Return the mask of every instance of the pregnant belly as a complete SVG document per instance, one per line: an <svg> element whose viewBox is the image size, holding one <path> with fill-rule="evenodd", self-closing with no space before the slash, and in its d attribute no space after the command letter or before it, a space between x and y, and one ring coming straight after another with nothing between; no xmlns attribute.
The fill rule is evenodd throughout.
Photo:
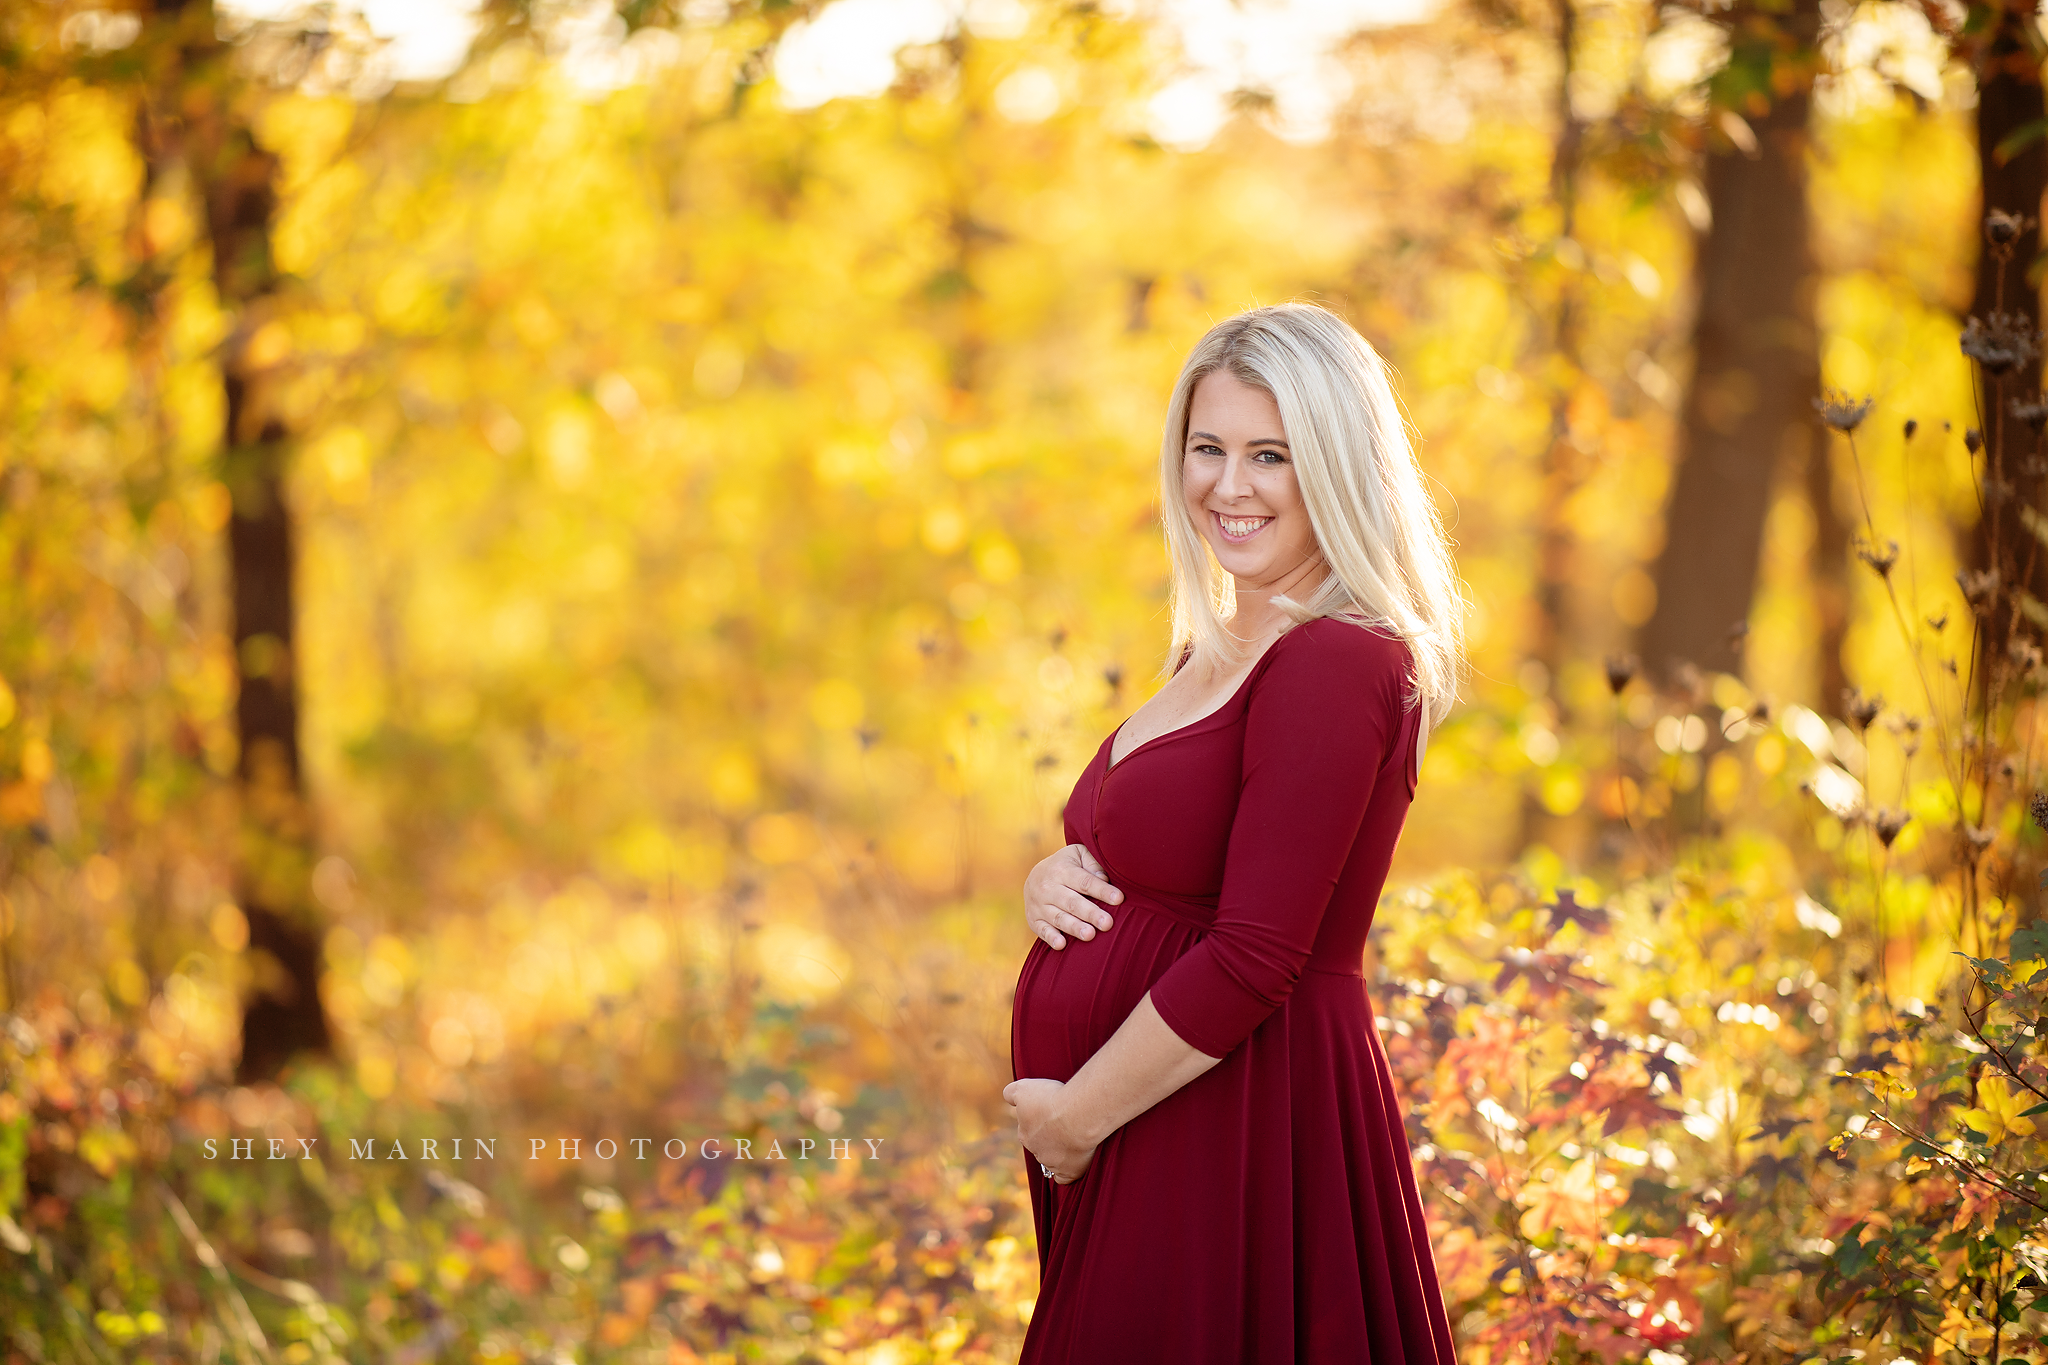
<svg viewBox="0 0 2048 1365"><path fill-rule="evenodd" d="M1015 1078L1042 1077L1065 1082L1115 1033L1157 979L1199 939L1199 930L1127 891L1127 900L1115 910L1114 927L1086 941L1068 935L1066 947L1055 952L1041 940L1033 945L1021 971L1013 1004L1012 1059Z"/></svg>

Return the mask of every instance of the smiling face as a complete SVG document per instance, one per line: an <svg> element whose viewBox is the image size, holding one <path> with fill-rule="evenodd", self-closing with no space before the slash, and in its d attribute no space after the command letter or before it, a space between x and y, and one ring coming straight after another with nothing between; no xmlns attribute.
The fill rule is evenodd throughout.
<svg viewBox="0 0 2048 1365"><path fill-rule="evenodd" d="M1182 489L1188 513L1219 561L1242 588L1288 593L1315 577L1322 559L1302 496L1278 407L1271 394L1219 369L1202 378L1191 393L1187 434L1182 455Z"/></svg>

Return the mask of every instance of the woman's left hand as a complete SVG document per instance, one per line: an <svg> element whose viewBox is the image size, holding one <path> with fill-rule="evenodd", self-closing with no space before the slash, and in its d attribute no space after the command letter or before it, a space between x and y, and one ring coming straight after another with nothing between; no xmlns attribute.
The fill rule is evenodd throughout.
<svg viewBox="0 0 2048 1365"><path fill-rule="evenodd" d="M1042 1165L1050 1167L1056 1184L1074 1183L1087 1170L1097 1147L1080 1143L1066 1131L1062 1106L1065 1084L1047 1078L1027 1078L1011 1082L1002 1092L1017 1122L1019 1141Z"/></svg>

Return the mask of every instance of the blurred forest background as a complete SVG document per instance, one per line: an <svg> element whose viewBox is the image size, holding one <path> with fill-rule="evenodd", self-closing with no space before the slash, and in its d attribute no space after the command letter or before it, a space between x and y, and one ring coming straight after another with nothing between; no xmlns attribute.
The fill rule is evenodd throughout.
<svg viewBox="0 0 2048 1365"><path fill-rule="evenodd" d="M1165 393L1205 327L1254 303L1315 298L1347 316L1394 364L1472 601L1469 699L1435 737L1367 967L1383 1037L1403 1085L1460 1348L1473 1360L2044 1360L2046 1110L2048 936L2034 930L2043 520L2037 226L2047 174L2040 21L2010 0L1444 0L1434 8L966 0L486 0L470 9L3 0L0 36L0 1299L7 1362L1013 1361L1037 1284L1021 1157L1001 1105L1025 870L1059 843L1064 795L1104 734L1157 685L1167 631L1155 464ZM875 1162L524 1161L525 1136L885 1138ZM323 1140L309 1161L205 1159L238 1137ZM502 1136L497 1162L426 1160L421 1138ZM410 1161L349 1162L347 1139L375 1135Z"/></svg>

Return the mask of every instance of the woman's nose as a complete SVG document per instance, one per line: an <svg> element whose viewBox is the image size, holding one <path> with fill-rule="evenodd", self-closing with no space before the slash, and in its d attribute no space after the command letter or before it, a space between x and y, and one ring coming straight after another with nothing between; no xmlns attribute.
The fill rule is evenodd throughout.
<svg viewBox="0 0 2048 1365"><path fill-rule="evenodd" d="M1244 472L1241 461L1235 457L1226 456L1223 468L1218 477L1215 490L1220 498L1233 499L1249 491L1249 484Z"/></svg>

